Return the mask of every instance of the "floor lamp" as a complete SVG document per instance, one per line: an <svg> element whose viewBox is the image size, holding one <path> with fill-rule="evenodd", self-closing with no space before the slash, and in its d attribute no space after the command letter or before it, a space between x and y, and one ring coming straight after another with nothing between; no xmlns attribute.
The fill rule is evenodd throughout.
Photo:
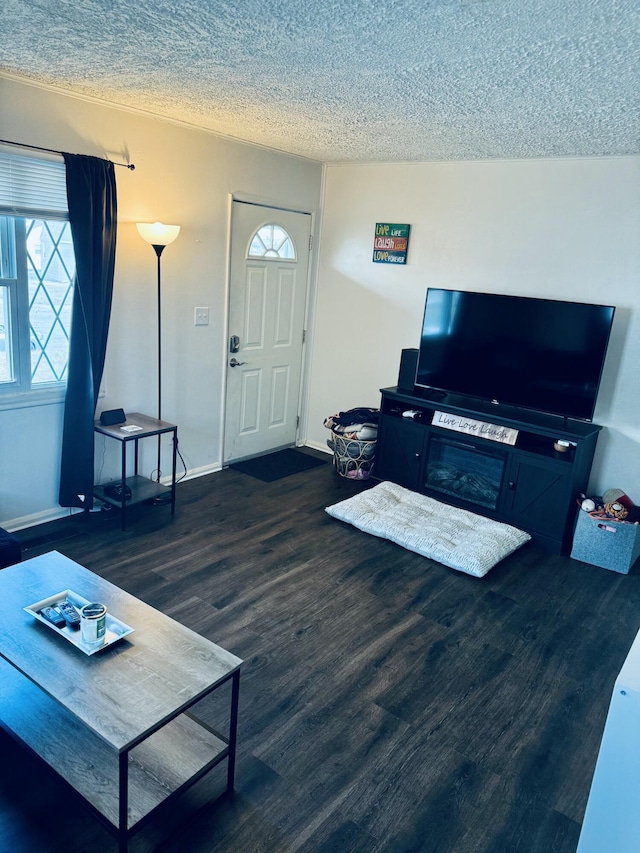
<svg viewBox="0 0 640 853"><path fill-rule="evenodd" d="M137 223L137 228L141 237L153 247L157 257L157 336L158 340L157 351L157 369L158 391L157 397L158 407L157 419L161 421L162 409L162 373L161 356L162 352L161 335L161 255L165 247L174 241L178 236L180 229L180 225L165 225L159 222L153 223ZM161 436L158 435L157 482L160 482L161 445Z"/></svg>

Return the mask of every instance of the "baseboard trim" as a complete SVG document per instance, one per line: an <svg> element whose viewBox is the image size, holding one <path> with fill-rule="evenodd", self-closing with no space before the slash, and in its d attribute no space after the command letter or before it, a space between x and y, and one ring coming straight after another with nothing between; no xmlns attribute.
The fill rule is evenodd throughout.
<svg viewBox="0 0 640 853"><path fill-rule="evenodd" d="M56 506L35 513L12 519L0 521L0 526L9 532L13 532L84 512L79 508L68 508ZM222 465L218 462L211 465L203 466L188 471L186 475L179 479L183 481L218 472L222 470ZM161 478L161 482L170 485L170 478Z"/></svg>
<svg viewBox="0 0 640 853"><path fill-rule="evenodd" d="M63 518L63 517L83 512L83 510L75 508L65 508L57 506L29 515L0 522L0 526L8 531L13 532ZM224 469L220 461L212 464L189 470L186 474L178 478L180 482L219 472ZM307 441L299 447L307 447L331 455L331 450L325 445L312 441ZM168 485L171 479L162 477L161 482Z"/></svg>
<svg viewBox="0 0 640 853"><path fill-rule="evenodd" d="M327 454L331 456L332 452L329 447L325 444L320 443L313 441L306 441L303 446L308 447Z"/></svg>
<svg viewBox="0 0 640 853"><path fill-rule="evenodd" d="M1 522L1 526L10 532L14 532L20 530L49 522L72 515L83 512L83 510L75 508L66 508L58 506L57 507L48 509L18 518L6 520Z"/></svg>
<svg viewBox="0 0 640 853"><path fill-rule="evenodd" d="M222 465L219 461L212 464L189 470L186 475L177 478L179 482L193 479L210 474L220 472L222 469ZM164 477L162 482L165 482ZM170 483L170 479L167 483Z"/></svg>

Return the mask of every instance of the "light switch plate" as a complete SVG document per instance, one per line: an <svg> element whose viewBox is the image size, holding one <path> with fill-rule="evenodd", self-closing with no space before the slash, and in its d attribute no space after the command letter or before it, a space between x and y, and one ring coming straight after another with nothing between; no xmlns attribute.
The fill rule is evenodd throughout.
<svg viewBox="0 0 640 853"><path fill-rule="evenodd" d="M209 325L209 307L196 307L194 310L194 325Z"/></svg>

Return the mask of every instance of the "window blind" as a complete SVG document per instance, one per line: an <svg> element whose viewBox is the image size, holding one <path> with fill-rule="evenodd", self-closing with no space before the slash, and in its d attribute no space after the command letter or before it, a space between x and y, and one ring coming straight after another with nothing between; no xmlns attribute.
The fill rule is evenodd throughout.
<svg viewBox="0 0 640 853"><path fill-rule="evenodd" d="M35 158L10 153L0 150L0 214L29 217L36 214L40 218L68 218L65 165L61 160Z"/></svg>

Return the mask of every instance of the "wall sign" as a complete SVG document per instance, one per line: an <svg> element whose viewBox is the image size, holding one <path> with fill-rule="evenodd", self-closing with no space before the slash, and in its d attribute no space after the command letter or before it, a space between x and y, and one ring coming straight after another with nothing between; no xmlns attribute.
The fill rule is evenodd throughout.
<svg viewBox="0 0 640 853"><path fill-rule="evenodd" d="M379 263L406 264L410 228L410 224L376 223L375 230L373 254L372 262Z"/></svg>
<svg viewBox="0 0 640 853"><path fill-rule="evenodd" d="M444 412L434 411L432 418L432 425L443 428L510 445L515 445L517 440L519 431L514 429Z"/></svg>

